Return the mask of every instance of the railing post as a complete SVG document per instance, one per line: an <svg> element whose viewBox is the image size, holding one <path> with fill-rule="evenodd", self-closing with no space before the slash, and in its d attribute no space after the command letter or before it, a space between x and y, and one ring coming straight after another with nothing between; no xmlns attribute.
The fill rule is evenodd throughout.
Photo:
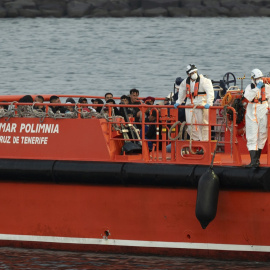
<svg viewBox="0 0 270 270"><path fill-rule="evenodd" d="M170 141L171 145L171 160L174 161L176 160L176 156L175 154L176 150L176 146L177 142L172 140ZM172 121L170 121L174 123L178 121L178 109L171 109L170 112L170 116ZM176 126L171 132L171 138L175 138L178 131L178 126Z"/></svg>
<svg viewBox="0 0 270 270"><path fill-rule="evenodd" d="M149 151L147 145L148 147L148 143L145 139L145 114L146 108L142 107L141 109L142 115L142 123L141 121L142 125L141 134L142 152L142 156L145 161L149 161Z"/></svg>
<svg viewBox="0 0 270 270"><path fill-rule="evenodd" d="M234 108L231 107L229 108L233 110L233 142L232 140L233 148L233 161L234 165L242 165L242 161L241 156L239 150L239 145L237 139L237 127L236 120L237 116L236 112Z"/></svg>
<svg viewBox="0 0 270 270"><path fill-rule="evenodd" d="M162 132L162 160L165 161L166 161L166 135L167 131L166 124L167 110L166 108L162 108L161 111L161 121L162 127L160 132Z"/></svg>

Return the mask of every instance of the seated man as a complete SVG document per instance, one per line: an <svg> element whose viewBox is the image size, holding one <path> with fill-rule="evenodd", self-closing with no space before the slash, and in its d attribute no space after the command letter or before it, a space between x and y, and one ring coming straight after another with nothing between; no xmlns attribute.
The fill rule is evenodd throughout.
<svg viewBox="0 0 270 270"><path fill-rule="evenodd" d="M18 111L19 115L24 116L28 115L30 112L32 106L28 105L22 105L17 107L18 109ZM17 102L22 103L33 103L33 99L31 95L26 95L24 96Z"/></svg>
<svg viewBox="0 0 270 270"><path fill-rule="evenodd" d="M117 107L112 107L111 113L113 114L111 115L120 115L119 111ZM114 100L112 99L108 99L106 102L106 104L116 104ZM107 107L106 110L108 111Z"/></svg>
<svg viewBox="0 0 270 270"><path fill-rule="evenodd" d="M110 93L106 93L105 96L105 102L107 102L107 100L112 99L113 99L113 94L109 92Z"/></svg>
<svg viewBox="0 0 270 270"><path fill-rule="evenodd" d="M54 113L58 112L59 113L65 113L65 108L62 106L50 106L50 108L53 112ZM58 104L61 103L60 98L57 96L54 95L50 97L50 103L54 103Z"/></svg>
<svg viewBox="0 0 270 270"><path fill-rule="evenodd" d="M66 109L65 114L70 114L74 112L75 112L75 107L73 106L68 105L67 107L66 105ZM73 104L70 102L65 102L68 104Z"/></svg>
<svg viewBox="0 0 270 270"><path fill-rule="evenodd" d="M154 97L149 96L143 99L143 100L146 105L154 105L155 99ZM150 113L151 108L150 108L146 110L145 113L145 121L148 122L148 118Z"/></svg>
<svg viewBox="0 0 270 270"><path fill-rule="evenodd" d="M100 99L96 98L97 99L93 99L90 101L94 104L100 104L100 105L105 103ZM96 112L100 113L102 109L102 106L96 107L98 106L92 106L94 110L95 108Z"/></svg>
<svg viewBox="0 0 270 270"><path fill-rule="evenodd" d="M91 107L86 107L84 106L82 110L84 112L96 112L96 110ZM78 103L84 104L88 104L88 102L86 98L82 97L80 97L78 101Z"/></svg>
<svg viewBox="0 0 270 270"><path fill-rule="evenodd" d="M118 104L122 104L125 105L129 104L129 100L128 96L124 95L122 95L120 99L122 101ZM127 113L128 117L133 117L133 115L130 109L126 107L125 108L125 109ZM120 115L123 117L125 117L124 112L124 107L120 107L119 110Z"/></svg>
<svg viewBox="0 0 270 270"><path fill-rule="evenodd" d="M139 105L142 103L138 100L139 94L139 90L135 89L131 89L130 92L129 104L132 105ZM132 114L135 119L135 122L141 122L141 112L139 108L137 107L130 107L129 110L130 110ZM138 129L141 129L141 125L140 124L136 124Z"/></svg>
<svg viewBox="0 0 270 270"><path fill-rule="evenodd" d="M38 95L38 96L35 97L34 102L37 103L44 103L44 99L43 96ZM34 105L34 109L39 110L45 111L45 106L41 105Z"/></svg>

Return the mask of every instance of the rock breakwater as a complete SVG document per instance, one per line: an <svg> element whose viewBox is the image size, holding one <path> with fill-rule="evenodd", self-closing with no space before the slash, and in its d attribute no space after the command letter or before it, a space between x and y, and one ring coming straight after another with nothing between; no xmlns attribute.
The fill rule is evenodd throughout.
<svg viewBox="0 0 270 270"><path fill-rule="evenodd" d="M210 17L223 16L227 17L270 16L270 1L260 0L178 0L0 0L0 18L25 17L73 17L77 18L82 17L155 17L159 16L170 17Z"/></svg>

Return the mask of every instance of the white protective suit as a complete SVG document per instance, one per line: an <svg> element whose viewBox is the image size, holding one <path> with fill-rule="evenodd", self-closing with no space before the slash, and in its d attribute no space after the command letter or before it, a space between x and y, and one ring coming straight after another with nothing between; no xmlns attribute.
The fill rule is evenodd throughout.
<svg viewBox="0 0 270 270"><path fill-rule="evenodd" d="M261 102L256 103L252 103L254 98L261 98L261 89L256 87L252 89L250 84L245 88L244 96L249 102L246 109L245 122L246 120L246 131L247 147L249 151L254 150L263 149L267 138L267 115L270 99L270 86L265 84L265 96L268 100Z"/></svg>
<svg viewBox="0 0 270 270"><path fill-rule="evenodd" d="M198 141L208 141L208 133L209 131L208 126L199 126L195 123L202 124L208 124L209 114L209 109L196 109L194 110L189 108L185 109L186 121L189 124L193 123L192 139ZM211 106L213 105L214 95L214 91L213 86L211 80L206 78L202 75L199 75L200 77L199 89L198 92L205 92L205 94L200 94L191 100L190 98L187 98L185 105L194 105L203 106L207 103ZM182 104L186 97L186 78L180 85L179 90L178 99L177 103ZM194 91L195 81L190 80L190 90L192 94ZM188 132L191 137L191 126L188 126Z"/></svg>

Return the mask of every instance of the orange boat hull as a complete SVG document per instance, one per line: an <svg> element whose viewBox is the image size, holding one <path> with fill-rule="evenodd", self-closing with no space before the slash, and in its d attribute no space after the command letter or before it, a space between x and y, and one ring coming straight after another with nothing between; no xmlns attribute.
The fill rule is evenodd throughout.
<svg viewBox="0 0 270 270"><path fill-rule="evenodd" d="M268 193L257 191L220 191L217 215L214 221L203 231L195 216L196 189L182 188L105 186L64 184L20 183L1 182L1 184L0 198L1 230L0 241L2 245L37 248L102 251L113 252L128 252L193 256L201 256L225 258L233 258L269 260L270 242L270 218L269 214L270 208Z"/></svg>
<svg viewBox="0 0 270 270"><path fill-rule="evenodd" d="M270 168L269 149L270 145L267 141L266 149L261 158L261 167L257 169L246 169L241 166L249 162L249 158L239 150L245 147L243 140L237 139L237 132L234 128L232 135L225 132L224 152L216 154L213 167L219 177L220 189L216 216L206 229L202 228L195 214L198 179L209 167L217 141L192 142L193 148L200 147L204 150L204 155L185 155L182 150L189 147L189 141L179 140L172 143L172 153L166 153L166 148L158 149L159 144L149 152L147 141L142 137L142 153L130 154L122 153L122 147L125 142L121 133L108 120L95 118L85 119L55 119L47 117L43 119L35 118L14 117L0 119L0 212L1 216L0 231L0 245L21 247L114 252L124 252L207 257L270 260L270 204L269 193L270 187L268 178ZM166 133L167 109L161 111L162 118L162 145L166 147ZM216 125L216 108L210 108L209 125ZM171 119L178 120L174 113Z"/></svg>

